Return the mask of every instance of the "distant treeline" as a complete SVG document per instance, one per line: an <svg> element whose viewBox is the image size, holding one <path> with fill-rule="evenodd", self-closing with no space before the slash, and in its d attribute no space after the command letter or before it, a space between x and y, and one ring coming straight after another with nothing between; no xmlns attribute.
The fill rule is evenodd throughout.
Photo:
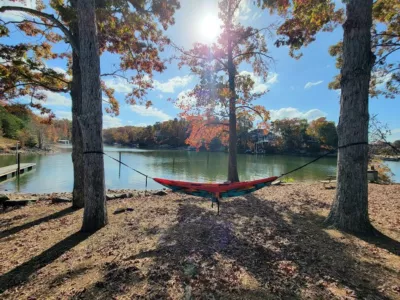
<svg viewBox="0 0 400 300"><path fill-rule="evenodd" d="M269 130L254 129L252 122L243 122L239 124L238 133L238 147L240 152L250 151L281 152L318 152L323 148L328 149L337 146L337 135L335 123L322 118L309 122L304 119L293 118L289 119L278 120L271 122ZM143 127L127 126L123 127L106 129L103 132L104 140L105 144L138 145L143 148L154 147L187 147L186 140L190 134L191 126L185 119L176 119L163 122L158 122L151 126ZM209 148L214 151L226 148L217 137L208 145L204 145L203 149Z"/></svg>
<svg viewBox="0 0 400 300"><path fill-rule="evenodd" d="M10 105L0 106L0 136L19 141L21 147L38 147L42 149L46 147L48 144L57 142L60 139L71 139L71 121L65 119L61 120L52 119L50 123L49 118L36 115L31 111L27 105L19 104L14 104Z"/></svg>
<svg viewBox="0 0 400 300"><path fill-rule="evenodd" d="M103 130L103 135L104 143L109 144L133 145L137 144L141 147L151 147L163 145L168 145L172 147L181 147L186 145L185 141L188 136L189 124L185 119L175 119L163 122L158 122L153 125L145 127L126 126L124 127L112 128Z"/></svg>

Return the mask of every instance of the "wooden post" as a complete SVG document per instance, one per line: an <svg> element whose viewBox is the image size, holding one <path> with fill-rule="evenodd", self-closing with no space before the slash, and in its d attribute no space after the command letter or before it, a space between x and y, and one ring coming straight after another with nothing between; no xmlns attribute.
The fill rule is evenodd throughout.
<svg viewBox="0 0 400 300"><path fill-rule="evenodd" d="M18 151L17 156L17 176L19 179L20 173L20 154Z"/></svg>
<svg viewBox="0 0 400 300"><path fill-rule="evenodd" d="M122 154L120 150L119 155L119 162L120 160L119 165L119 179L121 175L121 163L122 159L121 161L122 158Z"/></svg>
<svg viewBox="0 0 400 300"><path fill-rule="evenodd" d="M18 146L19 142L17 142L16 145L16 162L18 165Z"/></svg>

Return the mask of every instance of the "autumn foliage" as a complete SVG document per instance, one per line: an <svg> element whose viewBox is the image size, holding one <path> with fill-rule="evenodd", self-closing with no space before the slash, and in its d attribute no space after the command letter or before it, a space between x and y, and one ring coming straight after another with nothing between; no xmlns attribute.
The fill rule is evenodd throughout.
<svg viewBox="0 0 400 300"><path fill-rule="evenodd" d="M230 136L229 129L229 124L233 122L237 125L236 118L244 117L266 129L269 118L269 113L263 106L253 103L260 97L265 94L268 90L254 91L254 75L266 80L268 75L268 63L273 59L269 56L264 33L268 32L268 28L258 29L241 25L237 19L237 10L241 2L240 0L224 0L219 2L222 31L216 42L210 45L196 43L191 50L186 50L176 47L181 56L179 66L188 66L192 73L198 76L199 82L192 91L175 101L176 105L183 111L181 115L189 121L192 128L190 136L186 141L192 146L198 148L202 146L208 147L213 138L219 138L223 144L228 144ZM238 71L241 64L250 64L254 72Z"/></svg>

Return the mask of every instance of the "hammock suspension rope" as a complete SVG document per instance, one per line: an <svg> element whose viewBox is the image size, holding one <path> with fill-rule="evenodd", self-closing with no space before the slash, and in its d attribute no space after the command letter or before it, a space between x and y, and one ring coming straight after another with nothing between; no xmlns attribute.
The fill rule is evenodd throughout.
<svg viewBox="0 0 400 300"><path fill-rule="evenodd" d="M304 164L277 177L270 177L257 180L233 183L218 183L214 184L186 182L182 181L170 180L159 178L154 178L146 174L107 154L102 151L86 151L82 154L99 154L104 155L145 177L145 190L147 192L148 178L152 179L158 183L169 188L174 192L179 192L211 199L212 207L215 202L219 211L220 199L224 198L244 195L250 193L267 186L271 185L272 182L279 178L286 176L303 168L333 153L339 149L343 149L349 147L359 145L368 145L368 142L356 142L343 145L331 150Z"/></svg>

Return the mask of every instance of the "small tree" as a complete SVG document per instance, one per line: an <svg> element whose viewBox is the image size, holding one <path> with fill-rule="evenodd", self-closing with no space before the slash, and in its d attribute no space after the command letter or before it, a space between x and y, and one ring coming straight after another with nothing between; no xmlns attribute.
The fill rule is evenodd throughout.
<svg viewBox="0 0 400 300"><path fill-rule="evenodd" d="M186 99L179 99L178 106L184 111L182 115L192 123L191 135L186 142L198 148L204 144L207 146L215 137L219 137L223 143L227 142L229 148L228 171L227 179L231 182L239 181L237 166L237 117L247 114L252 122L256 116L261 116L261 122L265 124L269 117L269 113L262 106L254 105L253 101L265 93L266 89L259 91L253 91L254 83L254 76L260 76L263 80L267 80L268 70L268 63L273 59L269 56L264 34L269 28L256 29L252 27L245 27L239 23L237 17L242 0L221 0L219 4L220 12L219 16L222 22L222 31L217 42L211 45L197 44L189 51L180 50L182 54L180 65L188 65L192 72L201 78L199 84L187 95ZM253 74L245 71L239 72L239 65L247 63L252 66Z"/></svg>
<svg viewBox="0 0 400 300"><path fill-rule="evenodd" d="M315 138L322 145L324 145L330 147L337 147L338 138L335 123L331 121L327 121L325 117L323 117L315 120L311 121L308 128L307 129L307 134Z"/></svg>

